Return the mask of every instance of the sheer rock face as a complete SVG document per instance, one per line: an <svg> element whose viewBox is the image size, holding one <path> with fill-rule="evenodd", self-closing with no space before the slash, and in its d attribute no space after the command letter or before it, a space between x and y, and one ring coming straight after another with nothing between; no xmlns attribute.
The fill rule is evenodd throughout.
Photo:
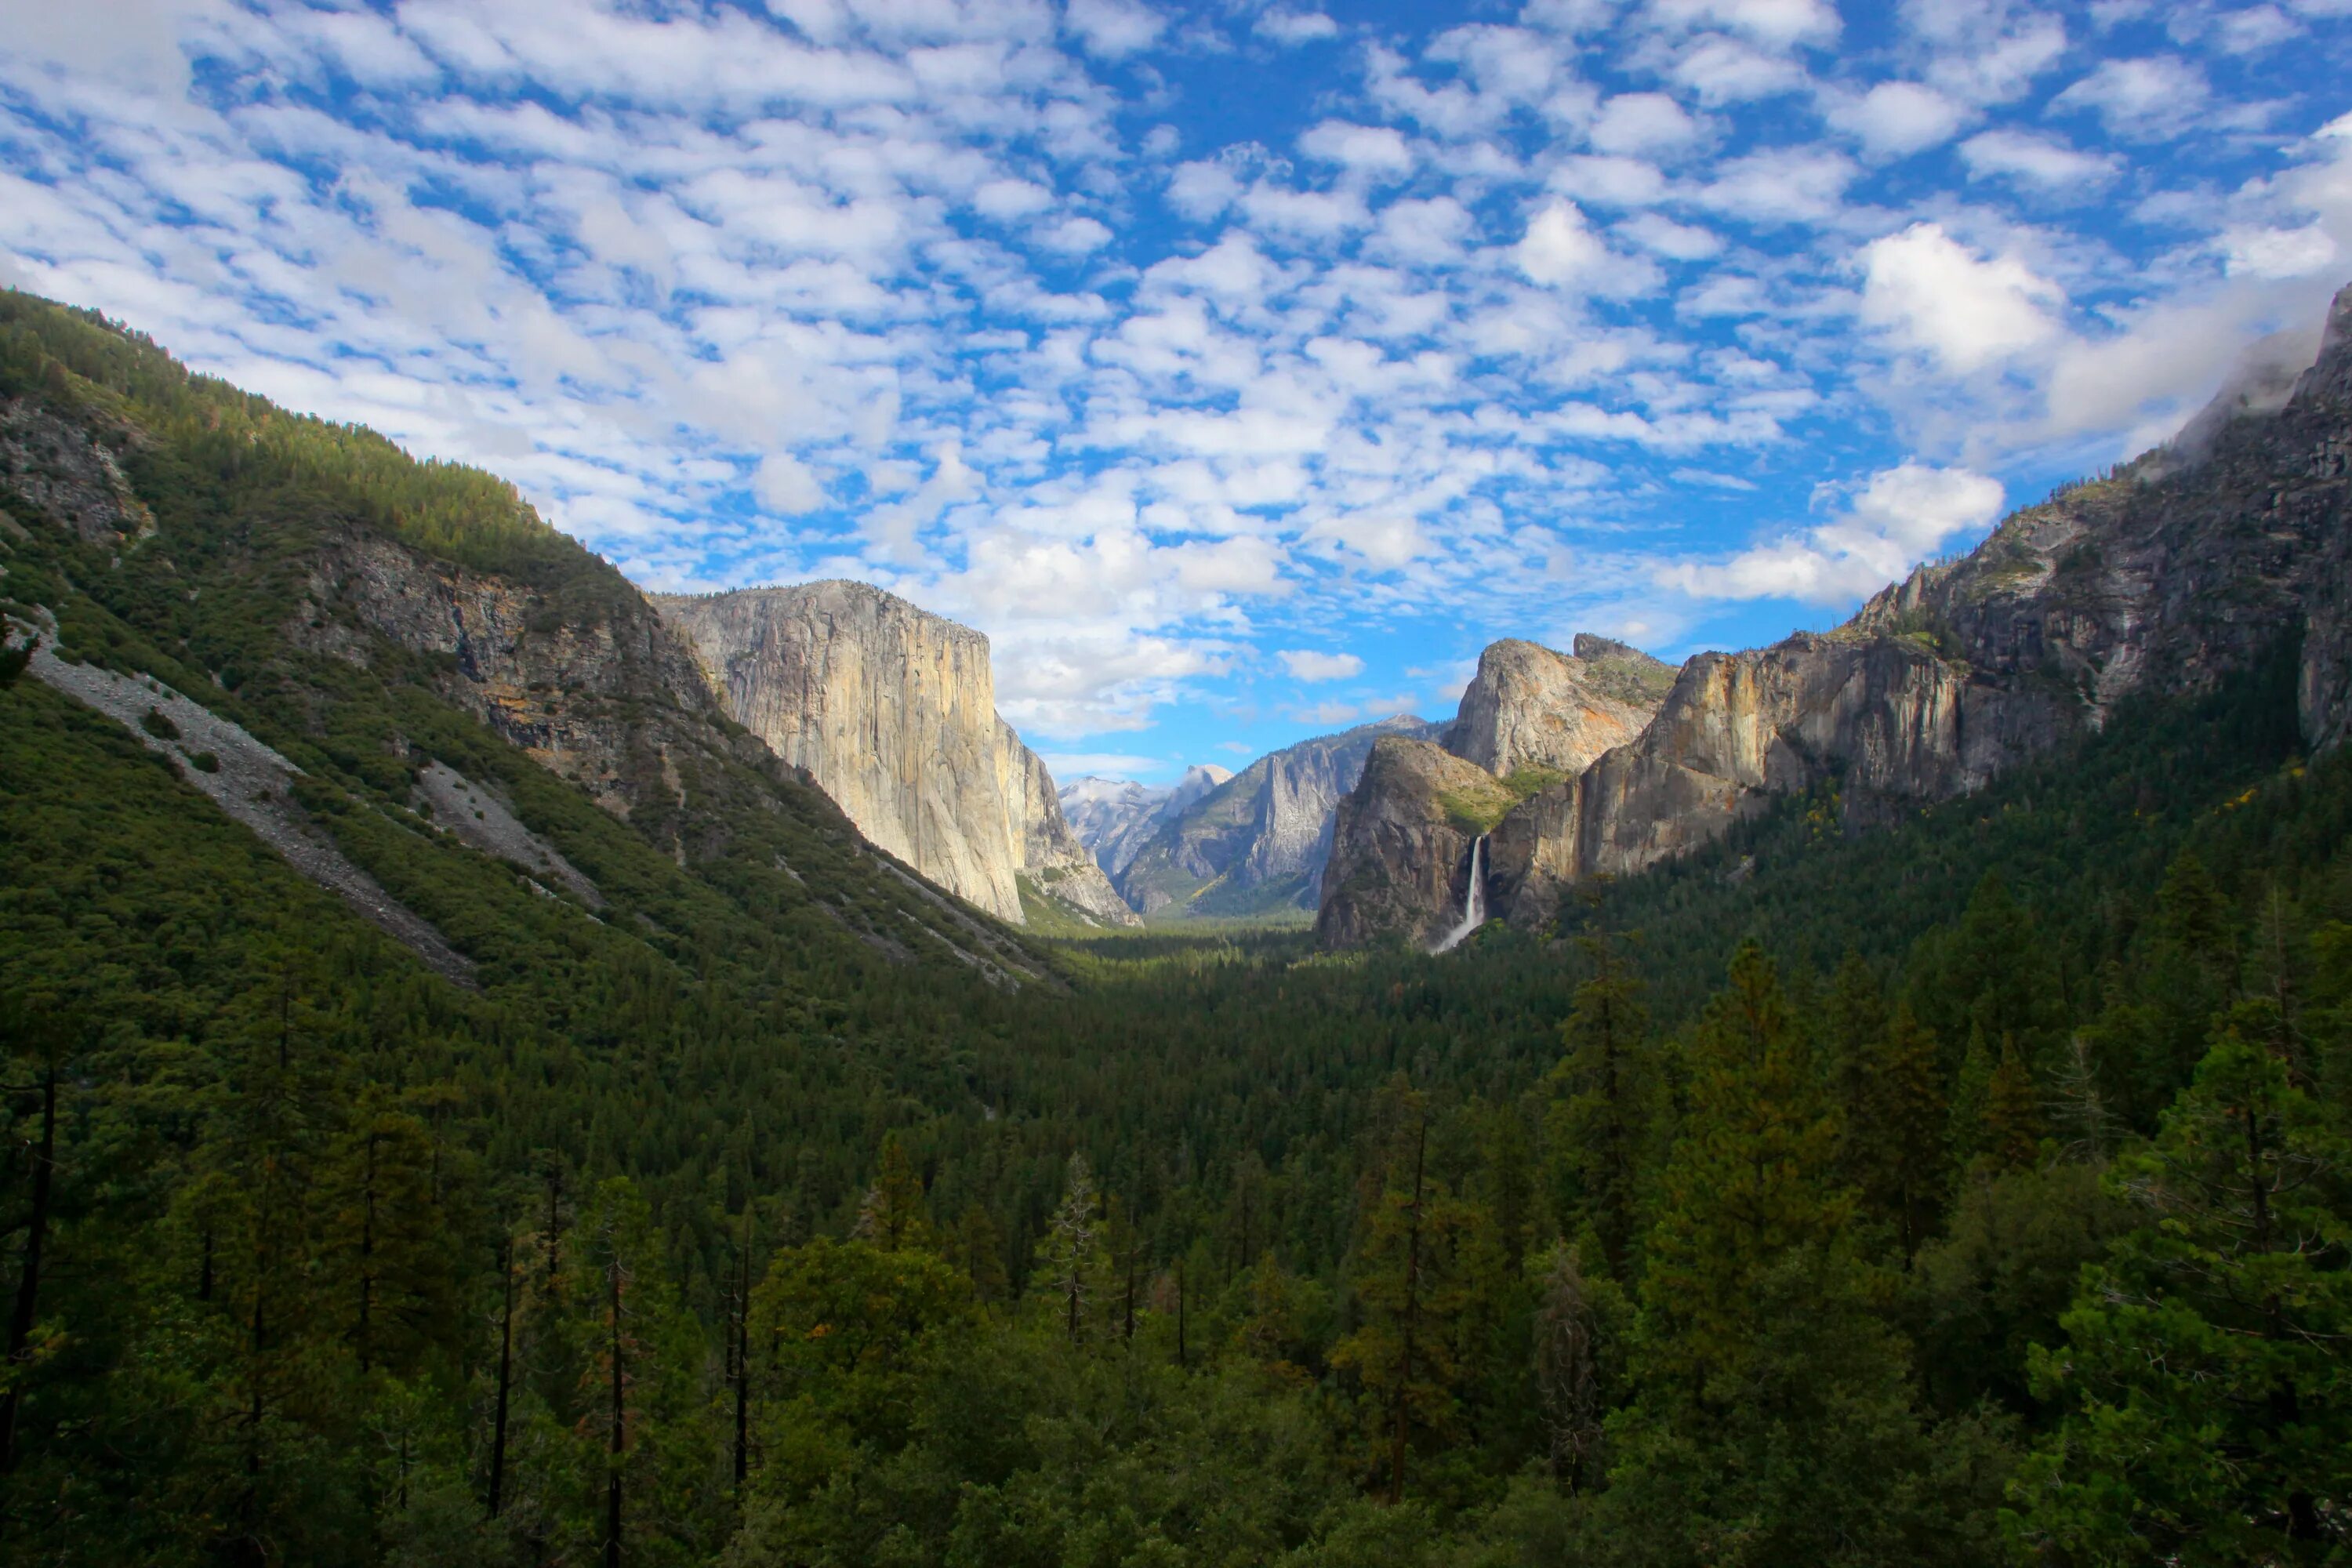
<svg viewBox="0 0 2352 1568"><path fill-rule="evenodd" d="M1580 776L1550 786L1515 808L1497 827L1489 855L1493 906L1515 921L1534 923L1551 917L1564 886L1588 876L1629 873L1719 836L1732 824L1764 808L1770 797L1838 775L1849 818L1886 816L1903 803L1937 800L1979 786L2020 749L2003 738L2000 726L1965 727L1966 673L1913 639L1800 636L1766 649L1736 655L1705 654L1686 663L1668 700L1637 741L1605 753Z"/></svg>
<svg viewBox="0 0 2352 1568"><path fill-rule="evenodd" d="M1518 638L1489 644L1462 700L1454 727L1447 738L1448 749L1501 778L1529 767L1578 774L1606 751L1636 737L1674 683L1673 667L1619 643L1580 635L1571 656Z"/></svg>
<svg viewBox="0 0 2352 1568"><path fill-rule="evenodd" d="M1069 830L1045 765L995 712L989 645L985 637L866 584L836 581L695 597L656 595L660 613L693 644L708 683L733 718L788 763L806 772L869 840L940 886L1004 921L1024 923L1021 879L1091 923L1131 923L1134 919Z"/></svg>
<svg viewBox="0 0 2352 1568"><path fill-rule="evenodd" d="M698 650L705 675L732 716L787 763L804 770L871 842L967 901L1013 923L1024 920L1016 881L1023 852L999 763L998 722L987 638L866 584L835 581L693 597L657 595L654 602Z"/></svg>
<svg viewBox="0 0 2352 1568"><path fill-rule="evenodd" d="M1486 769L1425 740L1393 734L1381 737L1370 749L1359 784L1337 805L1331 852L1323 877L1317 928L1318 941L1327 947L1349 947L1391 936L1424 948L1456 923L1465 907L1478 823L1473 813L1502 792L1499 784Z"/></svg>
<svg viewBox="0 0 2352 1568"><path fill-rule="evenodd" d="M1058 791L1043 760L1023 742L1012 727L998 718L997 731L1000 785L1012 815L1014 839L1021 848L1021 875L1041 897L1064 904L1080 920L1095 924L1134 926L1141 923L1071 829L1061 806Z"/></svg>
<svg viewBox="0 0 2352 1568"><path fill-rule="evenodd" d="M2300 724L2314 751L2341 743L2352 726L2352 289L2336 297L2317 358L2284 399L2231 387L2172 445L2010 517L1964 559L1924 567L1874 597L1846 626L1737 655L1704 654L1686 663L1664 707L1640 736L1521 805L1497 826L1490 848L1495 904L1523 922L1550 918L1564 886L1595 875L1630 873L1711 839L1780 795L1835 780L1844 824L1868 827L1910 806L1975 790L2013 763L2110 722L2128 697L2192 693L2288 646L2298 655Z"/></svg>
<svg viewBox="0 0 2352 1568"><path fill-rule="evenodd" d="M1338 804L1355 786L1374 743L1385 735L1402 734L1427 741L1439 732L1423 720L1402 716L1307 741L1261 758L1166 820L1118 880L1128 903L1148 914L1176 905L1204 915L1245 915L1316 908Z"/></svg>

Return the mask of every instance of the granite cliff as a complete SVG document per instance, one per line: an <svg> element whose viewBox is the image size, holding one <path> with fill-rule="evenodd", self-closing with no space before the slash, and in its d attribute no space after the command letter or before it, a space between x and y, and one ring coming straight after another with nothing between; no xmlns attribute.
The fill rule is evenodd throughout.
<svg viewBox="0 0 2352 1568"><path fill-rule="evenodd" d="M1029 897L1060 904L1082 921L1103 925L1131 926L1141 924L1066 821L1054 780L1044 762L1001 717L998 721L999 779L1021 854L1019 882Z"/></svg>
<svg viewBox="0 0 2352 1568"><path fill-rule="evenodd" d="M1673 668L1620 642L1580 633L1569 656L1524 639L1503 639L1484 649L1476 673L1465 690L1445 744L1452 752L1501 778L1535 769L1573 776L1608 750L1636 738L1674 682Z"/></svg>
<svg viewBox="0 0 2352 1568"><path fill-rule="evenodd" d="M1876 595L1843 626L1738 654L1704 653L1685 665L1659 711L1639 736L1512 809L1491 839L1490 907L1522 923L1549 919L1566 886L1591 876L1629 873L1708 841L1790 793L1832 786L1842 824L1859 831L1916 805L1975 790L2011 763L2104 724L2127 697L2191 693L2289 645L2299 660L2299 712L2305 742L2316 751L2341 742L2352 722L2352 289L2336 299L2316 362L2277 395L2231 388L2169 445L2011 516L1965 557L1927 566ZM1328 919L1324 930L1335 944L1383 934L1361 922Z"/></svg>
<svg viewBox="0 0 2352 1568"><path fill-rule="evenodd" d="M987 638L866 584L832 581L696 596L655 595L654 603L698 655L702 675L730 715L787 763L804 771L872 842L967 901L1011 923L1024 921L1021 879L1096 923L1132 919L1064 822L1043 765L996 713Z"/></svg>
<svg viewBox="0 0 2352 1568"><path fill-rule="evenodd" d="M1354 791L1339 804L1318 902L1318 933L1327 945L1347 946L1390 935L1424 947L1453 926L1464 912L1476 838L1496 829L1520 802L1580 773L1605 752L1639 735L1675 679L1671 667L1622 643L1580 634L1570 655L1521 639L1504 639L1487 647L1440 745L1426 740L1382 739Z"/></svg>

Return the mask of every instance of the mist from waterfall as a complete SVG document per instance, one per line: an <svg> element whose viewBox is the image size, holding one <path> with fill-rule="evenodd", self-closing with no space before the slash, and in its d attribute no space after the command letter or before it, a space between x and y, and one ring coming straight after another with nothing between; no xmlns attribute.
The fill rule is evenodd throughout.
<svg viewBox="0 0 2352 1568"><path fill-rule="evenodd" d="M1448 952L1485 923L1486 918L1485 883L1486 836L1481 834L1474 842L1470 862L1468 886L1465 895L1464 912L1460 922L1444 936L1432 952L1438 953Z"/></svg>

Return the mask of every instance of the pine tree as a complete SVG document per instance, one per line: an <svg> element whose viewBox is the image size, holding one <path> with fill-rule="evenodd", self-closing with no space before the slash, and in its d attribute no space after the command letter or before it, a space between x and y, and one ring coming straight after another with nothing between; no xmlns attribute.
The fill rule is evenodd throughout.
<svg viewBox="0 0 2352 1568"><path fill-rule="evenodd" d="M1906 1264L1934 1232L1948 1193L1948 1111L1939 1082L1937 1042L1904 1003L1880 1028L1859 1042L1839 1161L1842 1173L1855 1187L1864 1211L1892 1227Z"/></svg>
<svg viewBox="0 0 2352 1568"><path fill-rule="evenodd" d="M435 1197L433 1140L424 1121L394 1107L378 1092L365 1099L323 1162L326 1260L336 1283L335 1311L361 1372L388 1366L401 1376L411 1373L428 1347L450 1339L457 1312L447 1239L451 1217Z"/></svg>
<svg viewBox="0 0 2352 1568"><path fill-rule="evenodd" d="M2331 1563L2344 1552L2352 1479L2352 1152L2341 1120L2294 1087L2284 1064L2234 1032L2223 1033L2150 1145L2116 1160L2110 1187L2137 1205L2145 1221L2084 1276L2059 1349L2036 1349L2032 1370L2037 1393L2063 1403L2066 1414L2012 1489L2031 1542L2076 1563Z"/></svg>
<svg viewBox="0 0 2352 1568"><path fill-rule="evenodd" d="M1362 1324L1333 1347L1331 1364L1357 1377L1365 1391L1368 1425L1391 1503L1403 1499L1410 1454L1418 1435L1450 1431L1463 1369L1451 1330L1470 1302L1460 1258L1475 1217L1428 1170L1430 1116L1425 1096L1397 1079L1383 1091L1387 1133L1381 1161L1367 1175L1352 1281L1363 1315Z"/></svg>
<svg viewBox="0 0 2352 1568"><path fill-rule="evenodd" d="M1814 1079L1802 1031L1791 1015L1774 968L1752 942L1734 954L1727 988L1711 1002L1692 1040L1692 1110L1663 1178L1662 1212L1651 1237L1642 1297L1651 1327L1654 1372L1683 1380L1694 1393L1744 1376L1750 1358L1756 1281L1787 1255L1832 1247L1844 1235L1854 1207L1852 1195L1832 1182L1839 1123Z"/></svg>
<svg viewBox="0 0 2352 1568"><path fill-rule="evenodd" d="M1038 1281L1066 1336L1074 1345L1081 1340L1090 1308L1101 1295L1104 1261L1101 1253L1102 1220L1099 1197L1093 1182L1091 1169L1083 1153L1073 1153L1068 1163L1065 1191L1040 1245Z"/></svg>
<svg viewBox="0 0 2352 1568"><path fill-rule="evenodd" d="M2042 1125L2033 1078L2013 1036L2004 1037L2000 1061L1988 1080L1985 1093L1980 1157L2000 1171L2032 1168L2038 1159Z"/></svg>
<svg viewBox="0 0 2352 1568"><path fill-rule="evenodd" d="M881 1145L878 1173L862 1200L855 1234L888 1252L921 1248L930 1244L930 1229L923 1184L897 1131L886 1133Z"/></svg>
<svg viewBox="0 0 2352 1568"><path fill-rule="evenodd" d="M985 1311L1006 1298L1011 1284L1004 1259L1004 1238L987 1207L976 1202L967 1205L956 1228L954 1251L956 1263L971 1285L974 1298Z"/></svg>
<svg viewBox="0 0 2352 1568"><path fill-rule="evenodd" d="M1598 1239L1607 1268L1620 1281L1629 1278L1642 1205L1642 1174L1654 1116L1657 1085L1646 1048L1648 1019L1639 985L1612 945L1601 939L1585 940L1596 973L1576 991L1571 1013L1561 1031L1567 1052L1548 1079L1547 1141L1556 1172L1554 1206L1565 1233L1588 1224Z"/></svg>
<svg viewBox="0 0 2352 1568"><path fill-rule="evenodd" d="M1692 1038L1692 1110L1671 1155L1642 1288L1635 1399L1607 1428L1612 1453L1609 1489L1594 1501L1599 1561L1697 1564L1980 1563L1993 1548L1982 1527L2000 1470L1984 1436L1969 1426L1931 1435L1911 1407L1911 1373L1902 1343L1874 1311L1881 1289L1854 1246L1853 1196L1836 1181L1837 1122L1808 1058L1804 1031L1759 948L1749 942L1733 957L1727 988L1710 1004Z"/></svg>

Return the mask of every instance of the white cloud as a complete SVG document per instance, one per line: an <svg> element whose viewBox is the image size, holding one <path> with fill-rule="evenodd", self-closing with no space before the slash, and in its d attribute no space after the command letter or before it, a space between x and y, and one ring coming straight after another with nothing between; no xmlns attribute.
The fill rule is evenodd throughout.
<svg viewBox="0 0 2352 1568"><path fill-rule="evenodd" d="M1720 563L1674 563L1657 573L1658 585L1706 599L1787 598L1811 603L1851 602L1904 576L1915 564L1944 550L1958 536L1986 527L2000 514L2005 492L1998 479L1966 469L1936 468L1913 461L1874 474L1843 514L1825 525L1749 549Z"/></svg>
<svg viewBox="0 0 2352 1568"><path fill-rule="evenodd" d="M1934 85L1961 101L1979 105L2008 103L2026 94L2035 79L2056 65L2066 50L2065 26L2057 16L2010 0L1903 0L1900 9L1905 27L1930 49L1926 77Z"/></svg>
<svg viewBox="0 0 2352 1568"><path fill-rule="evenodd" d="M1724 247L1720 238L1711 231L1702 227L1680 224L1655 213L1640 213L1615 225L1615 231L1643 248L1672 259L1685 261L1704 260L1720 253Z"/></svg>
<svg viewBox="0 0 2352 1568"><path fill-rule="evenodd" d="M1082 216L1072 216L1034 232L1034 239L1044 248L1066 256L1083 256L1099 248L1111 239L1112 234L1108 227L1095 219Z"/></svg>
<svg viewBox="0 0 2352 1568"><path fill-rule="evenodd" d="M2053 109L2095 112L2111 134L2132 140L2163 140L2184 133L2198 122L2211 95L2203 73L2197 66L2174 56L2110 60L2053 98Z"/></svg>
<svg viewBox="0 0 2352 1568"><path fill-rule="evenodd" d="M1571 201L1555 201L1543 207L1531 220L1523 239L1514 248L1514 259L1519 270L1534 283L1557 287L1584 279L1610 263L1611 254Z"/></svg>
<svg viewBox="0 0 2352 1568"><path fill-rule="evenodd" d="M1877 84L1861 95L1832 103L1826 115L1832 125L1858 138L1871 153L1888 156L1906 156L1949 141L1968 118L1961 106L1936 89L1916 82L1897 80Z"/></svg>
<svg viewBox="0 0 2352 1568"><path fill-rule="evenodd" d="M1333 18L1320 12L1274 8L1261 13L1254 26L1254 32L1280 45L1293 47L1338 37L1340 29Z"/></svg>
<svg viewBox="0 0 2352 1568"><path fill-rule="evenodd" d="M773 452L761 458L752 480L752 491L762 506L779 516L801 516L825 505L827 499L821 479L797 458L788 453Z"/></svg>
<svg viewBox="0 0 2352 1568"><path fill-rule="evenodd" d="M971 193L972 209L988 217L999 220L1019 219L1049 209L1055 202L1052 190L1027 179L997 177L982 184Z"/></svg>
<svg viewBox="0 0 2352 1568"><path fill-rule="evenodd" d="M1861 308L1863 321L1885 332L1897 346L1927 353L1948 370L1968 374L2052 340L2062 330L2048 311L2064 305L2063 292L2013 257L1981 259L1935 223L1921 223L1865 246L1860 258L1865 279Z"/></svg>
<svg viewBox="0 0 2352 1568"><path fill-rule="evenodd" d="M1415 160L1407 140L1393 128L1367 126L1346 121L1326 120L1301 134L1297 144L1307 156L1325 163L1341 165L1355 174L1398 176L1412 173Z"/></svg>
<svg viewBox="0 0 2352 1568"><path fill-rule="evenodd" d="M1617 95L1606 100L1588 133L1592 146L1601 153L1638 156L1674 153L1690 146L1703 136L1703 127L1677 102L1665 93L1636 92Z"/></svg>
<svg viewBox="0 0 2352 1568"><path fill-rule="evenodd" d="M2103 185L2118 171L2119 162L2113 155L2083 152L2060 139L2007 128L1981 132L1961 143L1959 153L1972 178L2004 177L2033 189L2053 193L2074 192L2086 196Z"/></svg>
<svg viewBox="0 0 2352 1568"><path fill-rule="evenodd" d="M1358 655L1313 650L1286 649L1278 651L1277 656L1292 679L1307 682L1321 682L1352 678L1360 674L1365 663Z"/></svg>
<svg viewBox="0 0 2352 1568"><path fill-rule="evenodd" d="M2331 266L2339 252L2336 242L2322 226L2313 224L2293 228L2234 227L2220 237L2228 276L2271 279L2303 278L2315 274Z"/></svg>
<svg viewBox="0 0 2352 1568"><path fill-rule="evenodd" d="M1861 172L1844 154L1800 149L1774 149L1731 159L1718 165L1713 179L1695 195L1700 205L1762 225L1825 224L1842 213L1843 195Z"/></svg>
<svg viewBox="0 0 2352 1568"><path fill-rule="evenodd" d="M1841 29L1837 11L1825 0L1652 0L1652 13L1661 21L1687 27L1716 26L1738 32L1775 48L1783 48L1801 43L1824 44L1834 40Z"/></svg>
<svg viewBox="0 0 2352 1568"><path fill-rule="evenodd" d="M1133 0L1068 0L1065 22L1090 53L1109 60L1131 55L1151 44L1166 27L1165 19L1149 6Z"/></svg>
<svg viewBox="0 0 2352 1568"><path fill-rule="evenodd" d="M1805 70L1785 57L1763 51L1725 36L1702 36L1684 50L1668 71L1671 79L1691 90L1704 104L1717 106L1759 100L1801 90L1809 84Z"/></svg>

